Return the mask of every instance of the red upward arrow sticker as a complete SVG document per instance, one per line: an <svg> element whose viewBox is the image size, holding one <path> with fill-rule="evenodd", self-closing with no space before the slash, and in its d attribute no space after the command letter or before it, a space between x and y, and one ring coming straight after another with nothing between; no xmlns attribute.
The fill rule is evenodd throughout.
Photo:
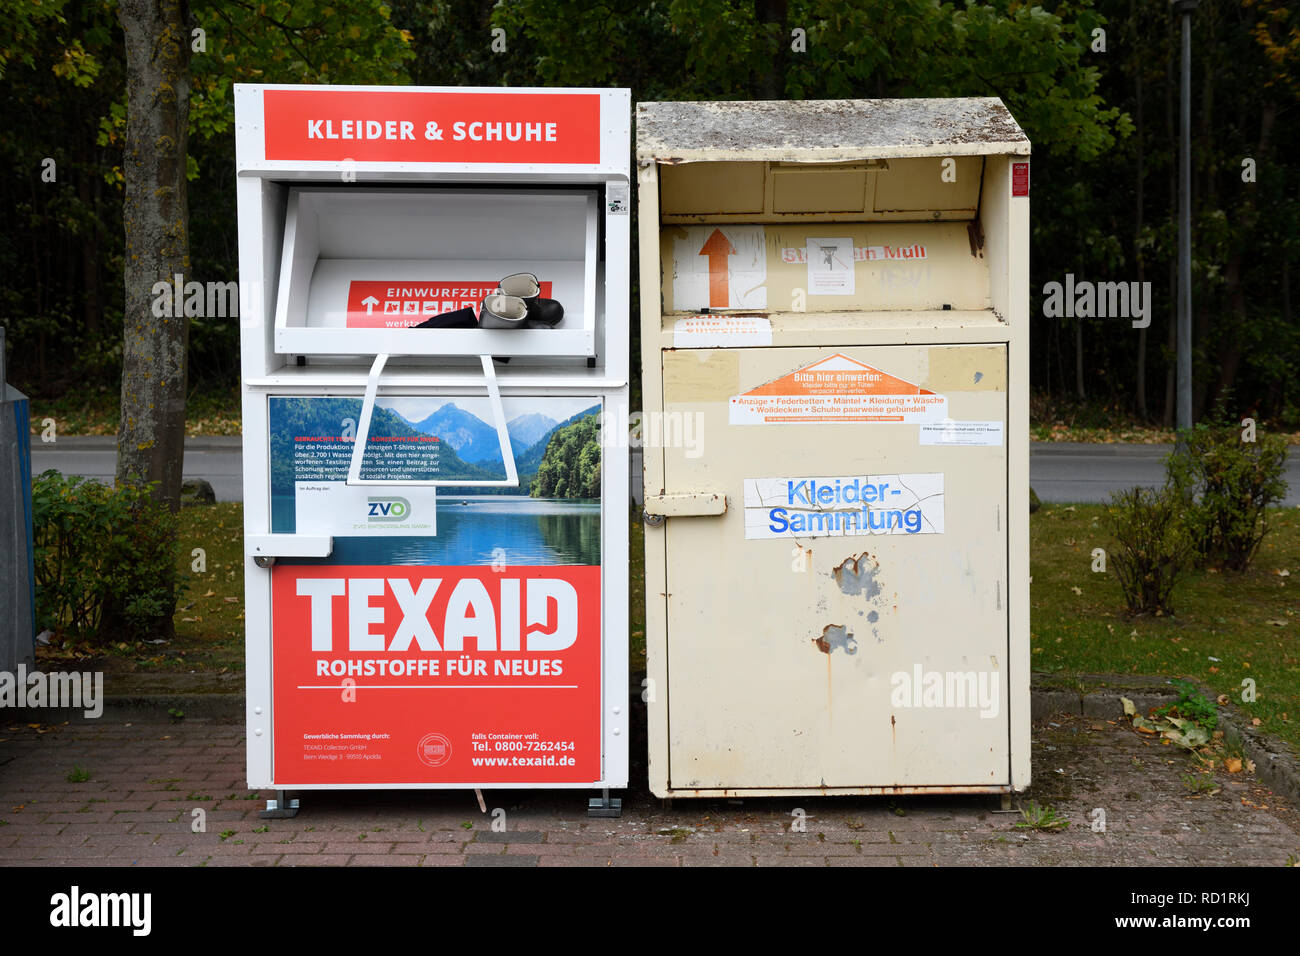
<svg viewBox="0 0 1300 956"><path fill-rule="evenodd" d="M727 308L729 304L727 257L737 252L719 229L715 229L703 244L699 254L709 258L709 308Z"/></svg>

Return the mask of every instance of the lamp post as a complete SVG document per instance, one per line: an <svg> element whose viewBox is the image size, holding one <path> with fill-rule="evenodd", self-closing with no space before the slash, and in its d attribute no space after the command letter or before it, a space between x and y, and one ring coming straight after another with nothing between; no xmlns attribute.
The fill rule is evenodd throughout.
<svg viewBox="0 0 1300 956"><path fill-rule="evenodd" d="M1191 17L1200 0L1171 0L1172 13L1181 17L1181 72L1179 170L1178 191L1179 197L1178 285L1176 356L1176 424L1180 432L1192 426L1192 334L1191 311L1191 207L1190 110L1191 60ZM1178 445L1184 445L1181 436Z"/></svg>

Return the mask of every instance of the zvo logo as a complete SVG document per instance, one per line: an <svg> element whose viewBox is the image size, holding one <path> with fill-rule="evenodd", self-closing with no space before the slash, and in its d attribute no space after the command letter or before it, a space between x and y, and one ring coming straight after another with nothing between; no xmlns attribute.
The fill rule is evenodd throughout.
<svg viewBox="0 0 1300 956"><path fill-rule="evenodd" d="M373 522L400 521L408 519L411 510L409 501L401 497L368 497L368 521Z"/></svg>

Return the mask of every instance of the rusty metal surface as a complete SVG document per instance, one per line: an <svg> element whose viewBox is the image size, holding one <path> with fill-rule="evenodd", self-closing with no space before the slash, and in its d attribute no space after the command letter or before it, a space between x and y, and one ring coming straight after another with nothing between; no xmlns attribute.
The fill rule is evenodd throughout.
<svg viewBox="0 0 1300 956"><path fill-rule="evenodd" d="M832 162L891 156L930 155L1029 154L1031 144L1001 100L995 97L731 102L655 102L638 104L636 114L638 160L666 163L717 159Z"/></svg>
<svg viewBox="0 0 1300 956"><path fill-rule="evenodd" d="M974 785L912 786L898 785L893 786L843 787L741 788L734 789L718 788L709 789L671 788L655 795L664 798L706 798L715 799L769 796L830 796L911 795L996 794L1022 792L1009 785Z"/></svg>

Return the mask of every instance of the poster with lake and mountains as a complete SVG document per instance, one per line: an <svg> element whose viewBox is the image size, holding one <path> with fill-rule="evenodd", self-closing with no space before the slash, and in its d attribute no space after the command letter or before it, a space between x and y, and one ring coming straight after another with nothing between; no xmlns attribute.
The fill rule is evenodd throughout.
<svg viewBox="0 0 1300 956"><path fill-rule="evenodd" d="M333 554L319 563L358 565L598 565L600 561L600 498L601 482L600 401L597 397L503 396L502 406L519 482L517 487L345 486L363 401L358 397L269 397L272 533L326 533L334 535ZM507 477L501 445L488 398L475 396L380 397L376 401L361 471L362 479L494 481Z"/></svg>

